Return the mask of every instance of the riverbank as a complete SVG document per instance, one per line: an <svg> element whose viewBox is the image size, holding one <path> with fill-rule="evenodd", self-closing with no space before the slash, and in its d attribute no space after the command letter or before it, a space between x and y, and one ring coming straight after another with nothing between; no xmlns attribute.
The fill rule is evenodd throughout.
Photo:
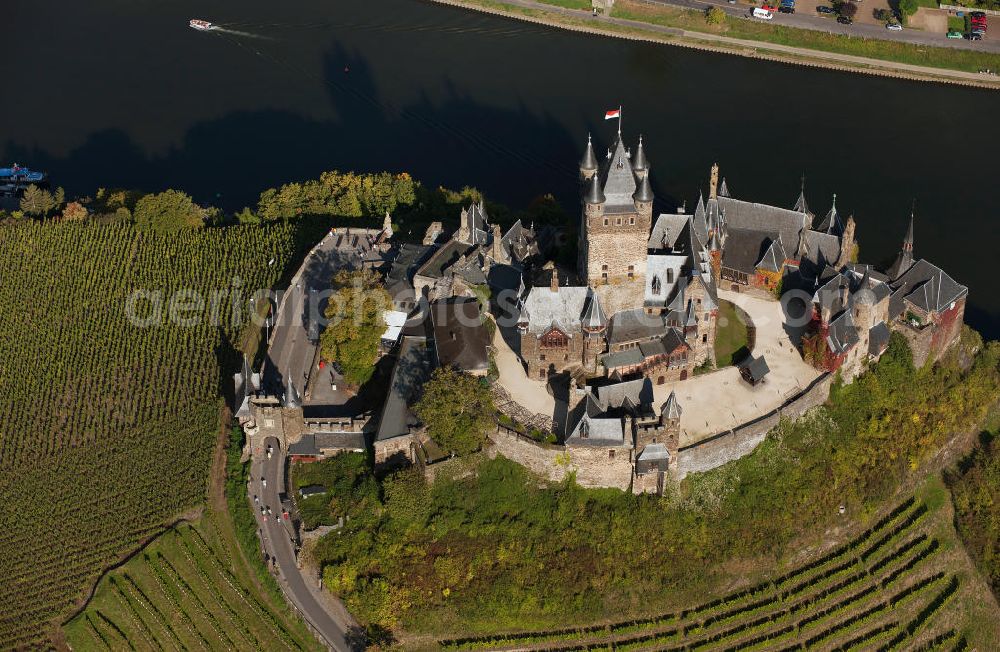
<svg viewBox="0 0 1000 652"><path fill-rule="evenodd" d="M968 67L1000 69L1000 55L978 52L958 51L868 39L857 39L807 30L749 23L735 30L742 39L709 30L718 29L705 23L699 11L660 6L646 6L640 13L631 8L623 15L615 15L621 7L610 16L593 17L589 12L557 6L533 0L431 0L434 2L585 33L652 42L786 63L903 79L947 83L1000 90L1000 78L973 71ZM907 63L913 60L932 60L955 68ZM869 50L874 54L884 54L886 58L848 53ZM803 39L822 49L801 46Z"/></svg>

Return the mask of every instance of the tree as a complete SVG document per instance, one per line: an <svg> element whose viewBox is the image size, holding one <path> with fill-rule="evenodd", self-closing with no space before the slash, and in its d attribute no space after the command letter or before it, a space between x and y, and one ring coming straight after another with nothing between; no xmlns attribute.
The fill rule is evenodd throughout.
<svg viewBox="0 0 1000 652"><path fill-rule="evenodd" d="M425 385L423 394L414 407L416 414L427 427L430 435L440 446L458 455L470 454L481 446L485 432L491 423L491 417L495 410L489 390L480 379L451 368L442 368L435 370L429 382Z"/></svg>
<svg viewBox="0 0 1000 652"><path fill-rule="evenodd" d="M919 9L919 5L917 0L899 0L898 6L901 13L905 16L911 16Z"/></svg>
<svg viewBox="0 0 1000 652"><path fill-rule="evenodd" d="M339 271L334 279L335 292L329 299L325 314L329 322L321 336L321 355L324 360L340 364L348 384L361 385L371 377L378 354L378 348L385 326L382 314L392 305L390 296L382 286L378 275L371 270Z"/></svg>
<svg viewBox="0 0 1000 652"><path fill-rule="evenodd" d="M853 2L845 2L840 4L839 11L840 15L850 18L853 18L856 14L858 10L858 6Z"/></svg>
<svg viewBox="0 0 1000 652"><path fill-rule="evenodd" d="M204 225L203 210L192 202L191 197L182 192L174 190L167 190L161 193L147 195L138 200L135 206L134 219L136 224L140 229L164 232L178 231L187 228L198 228Z"/></svg>
<svg viewBox="0 0 1000 652"><path fill-rule="evenodd" d="M75 201L67 204L63 211L62 216L64 220L71 221L82 221L87 218L88 212L87 210L83 205Z"/></svg>
<svg viewBox="0 0 1000 652"><path fill-rule="evenodd" d="M56 198L48 191L33 184L27 187L20 202L20 208L23 213L30 216L34 216L43 217L56 207Z"/></svg>
<svg viewBox="0 0 1000 652"><path fill-rule="evenodd" d="M706 9L705 17L707 24L718 25L723 24L726 20L726 14L720 7L713 6Z"/></svg>

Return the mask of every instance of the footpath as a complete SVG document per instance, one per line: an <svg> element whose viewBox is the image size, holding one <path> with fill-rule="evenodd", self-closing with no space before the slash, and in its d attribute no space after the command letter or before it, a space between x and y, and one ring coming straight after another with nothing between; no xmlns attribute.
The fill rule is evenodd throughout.
<svg viewBox="0 0 1000 652"><path fill-rule="evenodd" d="M1000 78L979 73L902 63L872 58L729 37L717 34L693 31L633 20L604 16L593 18L590 23L581 22L591 15L581 10L561 7L532 0L504 0L485 3L480 0L431 0L435 2L575 31L627 39L648 41L788 63L912 80L932 81L987 88L1000 89ZM642 32L622 31L621 27Z"/></svg>

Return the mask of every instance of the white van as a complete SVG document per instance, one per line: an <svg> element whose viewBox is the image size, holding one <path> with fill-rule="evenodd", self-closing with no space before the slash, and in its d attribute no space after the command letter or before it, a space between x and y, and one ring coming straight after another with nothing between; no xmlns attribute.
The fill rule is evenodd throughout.
<svg viewBox="0 0 1000 652"><path fill-rule="evenodd" d="M752 16L759 19L766 20L773 20L773 13L770 11L755 7L752 11Z"/></svg>

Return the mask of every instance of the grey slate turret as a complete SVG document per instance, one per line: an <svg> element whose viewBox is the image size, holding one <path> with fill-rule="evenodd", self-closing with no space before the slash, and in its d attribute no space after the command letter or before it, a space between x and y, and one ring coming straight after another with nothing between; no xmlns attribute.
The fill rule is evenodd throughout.
<svg viewBox="0 0 1000 652"><path fill-rule="evenodd" d="M641 179L637 188L632 198L637 202L653 202L654 197L648 174L644 174Z"/></svg>
<svg viewBox="0 0 1000 652"><path fill-rule="evenodd" d="M593 173L598 170L599 164L593 148L591 136L588 133L588 141L584 155L580 162L580 168L581 172Z"/></svg>
<svg viewBox="0 0 1000 652"><path fill-rule="evenodd" d="M649 164L644 149L642 136L640 135L637 149L632 161L633 170L639 173L646 173L649 169Z"/></svg>
<svg viewBox="0 0 1000 652"><path fill-rule="evenodd" d="M804 195L804 182L805 176L803 175L801 179L800 193L793 209L798 212L809 215L813 215L810 211Z"/></svg>
<svg viewBox="0 0 1000 652"><path fill-rule="evenodd" d="M588 191L585 196L586 203L591 204L601 204L605 202L606 198L602 189L601 186L599 175L595 174L590 179Z"/></svg>
<svg viewBox="0 0 1000 652"><path fill-rule="evenodd" d="M833 194L832 203L831 207L823 221L819 226L818 230L831 235L840 236L844 233L844 228L836 208L836 194Z"/></svg>
<svg viewBox="0 0 1000 652"><path fill-rule="evenodd" d="M903 241L902 247L895 260L886 272L888 276L891 280L896 280L912 267L914 263L913 249L914 243L914 217L912 211L907 231Z"/></svg>
<svg viewBox="0 0 1000 652"><path fill-rule="evenodd" d="M731 197L727 184L725 177L723 177L721 183L718 193L719 196L729 198Z"/></svg>
<svg viewBox="0 0 1000 652"><path fill-rule="evenodd" d="M664 418L671 419L681 419L682 409L676 396L675 390L671 392L666 401L662 406L661 413Z"/></svg>
<svg viewBox="0 0 1000 652"><path fill-rule="evenodd" d="M607 319L600 305L598 297L596 293L591 293L581 319L582 324L584 328L596 330L604 328L607 323Z"/></svg>
<svg viewBox="0 0 1000 652"><path fill-rule="evenodd" d="M289 408L296 408L301 407L301 402L298 394L294 386L291 376L289 376L285 398L284 407Z"/></svg>

